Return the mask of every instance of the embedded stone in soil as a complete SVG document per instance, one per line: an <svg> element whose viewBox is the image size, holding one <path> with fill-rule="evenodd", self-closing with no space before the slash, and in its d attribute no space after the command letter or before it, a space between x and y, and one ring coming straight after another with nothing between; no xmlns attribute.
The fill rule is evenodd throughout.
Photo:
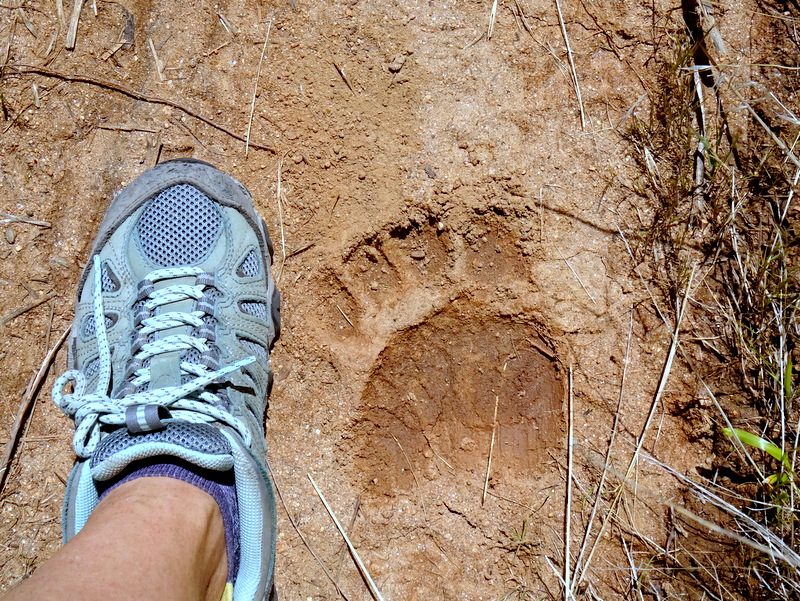
<svg viewBox="0 0 800 601"><path fill-rule="evenodd" d="M491 473L504 478L530 477L539 474L549 448L562 448L564 386L555 358L532 325L511 317L499 316L466 300L460 300L423 322L397 333L380 355L363 393L360 411L352 432L355 477L372 492L390 494L394 491L410 491L414 486L414 475L428 474L437 466L439 472L469 472L485 474L492 432L495 398L498 402L497 425Z"/></svg>

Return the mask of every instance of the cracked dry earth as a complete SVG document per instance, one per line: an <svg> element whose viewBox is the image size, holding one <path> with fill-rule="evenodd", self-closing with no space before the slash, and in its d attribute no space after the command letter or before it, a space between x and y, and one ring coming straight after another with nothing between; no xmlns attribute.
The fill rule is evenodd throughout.
<svg viewBox="0 0 800 601"><path fill-rule="evenodd" d="M271 464L287 510L350 600L369 598L365 586L306 476L311 473L349 533L383 595L389 599L558 598L564 551L568 377L572 368L575 476L572 522L573 544L580 540L617 405L630 328L632 335L620 422L622 465L649 409L672 334L659 321L619 233L639 229L653 211L629 192L639 176L619 133L620 122L647 106L643 85L655 81L647 66L654 48L682 28L668 2L561 3L586 114L583 128L556 5L548 0L499 2L491 40L485 36L493 2L441 0L261 1L118 0L83 5L74 51L64 49L71 6L48 0L16 0L0 8L0 60L6 63L0 85L6 119L0 123L0 209L22 219L3 222L0 281L5 315L45 298L44 302L5 322L0 339L0 436L4 444L27 384L72 318L74 287L105 208L114 192L155 162L186 155L205 160L234 175L250 189L276 240L275 270L283 296L284 332L273 353L275 380L267 429ZM49 387L66 362L62 350L45 381L18 445L0 502L0 592L28 575L59 547L61 498L71 462L70 426L49 401ZM677 367L655 418L660 432L644 448L687 473L709 461L707 447L689 441L674 408L694 393L686 370ZM280 508L277 583L284 599L336 599L338 595ZM608 599L627 595L627 561L616 539L604 539L585 582ZM660 540L667 536L663 506L644 498L631 519L641 531ZM664 498L680 498L680 491L659 472L643 467L638 482ZM487 493L483 494L491 446L492 461Z"/></svg>

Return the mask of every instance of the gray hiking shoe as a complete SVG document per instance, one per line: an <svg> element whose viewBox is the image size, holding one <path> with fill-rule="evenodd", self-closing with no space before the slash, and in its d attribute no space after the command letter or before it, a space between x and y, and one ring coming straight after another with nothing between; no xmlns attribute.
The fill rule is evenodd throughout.
<svg viewBox="0 0 800 601"><path fill-rule="evenodd" d="M265 466L264 422L271 379L268 354L279 332L279 295L269 272L272 249L266 226L257 214L250 195L240 183L207 164L189 159L163 163L142 174L115 197L102 223L88 263L80 281L73 327L69 341L68 371L55 382L52 399L76 424L73 446L78 457L67 486L63 519L64 542L72 538L85 524L104 487L135 462L160 457L186 462L200 470L233 471L238 502L240 556L232 598L259 601L272 595L276 520L274 497ZM66 384L73 383L74 393L64 393Z"/></svg>

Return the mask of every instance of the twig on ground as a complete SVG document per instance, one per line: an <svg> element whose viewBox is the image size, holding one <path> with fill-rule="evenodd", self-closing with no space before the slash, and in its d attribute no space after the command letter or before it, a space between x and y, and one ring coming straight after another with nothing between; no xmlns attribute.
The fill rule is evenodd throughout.
<svg viewBox="0 0 800 601"><path fill-rule="evenodd" d="M272 21L269 21L265 39L259 61L254 86L252 99L246 135L245 157L248 157L252 124L258 90L259 81L264 57L268 45L270 34Z"/></svg>
<svg viewBox="0 0 800 601"><path fill-rule="evenodd" d="M293 249L286 255L286 259L293 257L293 256L298 255L315 246L315 243L307 243Z"/></svg>
<svg viewBox="0 0 800 601"><path fill-rule="evenodd" d="M482 500L481 505L485 504L488 489L488 485L491 471L492 458L497 426L497 415L499 400L499 396L495 395L495 401L494 412L491 439L488 457L486 475L483 490Z"/></svg>
<svg viewBox="0 0 800 601"><path fill-rule="evenodd" d="M335 515L325 498L319 489L310 473L307 476L338 530L345 541L358 568L364 578L375 601L384 601L382 596L379 591L367 569Z"/></svg>
<svg viewBox="0 0 800 601"><path fill-rule="evenodd" d="M55 297L57 292L53 291L37 299L31 303L13 312L0 320L0 326L4 325L10 321L26 312L35 308Z"/></svg>
<svg viewBox="0 0 800 601"><path fill-rule="evenodd" d="M46 355L36 375L27 389L20 404L19 408L0 459L0 496L6 482L10 464L21 431L39 390L58 351L68 336L71 329L71 325L64 332L54 346Z"/></svg>
<svg viewBox="0 0 800 601"><path fill-rule="evenodd" d="M63 73L43 67L19 64L7 66L14 68L17 72L22 74L31 73L72 82L88 84L114 91L134 99L153 104L160 104L174 108L237 140L244 142L246 141L244 137L179 103L168 99L147 95L122 85L85 75ZM249 146L271 152L276 152L273 147L251 142Z"/></svg>
<svg viewBox="0 0 800 601"><path fill-rule="evenodd" d="M202 54L202 58L207 58L212 55L216 55L220 50L230 45L231 41L232 40L228 40L213 49Z"/></svg>
<svg viewBox="0 0 800 601"><path fill-rule="evenodd" d="M332 62L333 65L340 76L351 92L355 95L357 94L346 75L343 69L336 62Z"/></svg>
<svg viewBox="0 0 800 601"><path fill-rule="evenodd" d="M0 213L0 223L17 222L24 223L41 227L46 228L51 228L51 222L32 219L30 218L20 217L7 213Z"/></svg>
<svg viewBox="0 0 800 601"><path fill-rule="evenodd" d="M152 133L156 133L158 130L133 125L123 124L100 124L96 126L98 129L114 131L135 132Z"/></svg>

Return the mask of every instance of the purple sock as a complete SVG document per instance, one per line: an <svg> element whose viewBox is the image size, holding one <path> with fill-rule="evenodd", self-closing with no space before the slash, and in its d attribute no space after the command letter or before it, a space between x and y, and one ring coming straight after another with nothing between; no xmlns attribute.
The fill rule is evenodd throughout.
<svg viewBox="0 0 800 601"><path fill-rule="evenodd" d="M228 563L228 572L227 581L233 583L239 566L240 551L239 538L239 520L237 496L232 472L217 472L196 467L179 461L171 462L168 457L164 463L136 463L126 469L106 488L99 491L101 499L112 490L124 483L142 477L169 477L189 483L210 494L219 505L223 519Z"/></svg>

